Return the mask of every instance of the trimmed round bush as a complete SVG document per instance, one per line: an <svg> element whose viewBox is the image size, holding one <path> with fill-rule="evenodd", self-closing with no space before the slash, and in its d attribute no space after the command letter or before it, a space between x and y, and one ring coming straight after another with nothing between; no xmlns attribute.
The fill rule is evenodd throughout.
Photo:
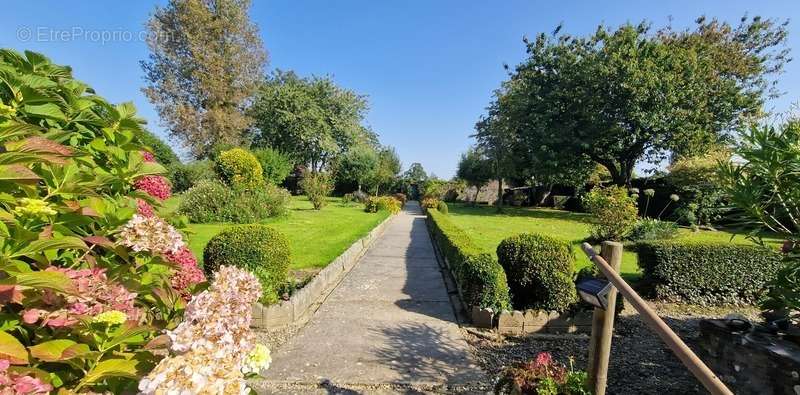
<svg viewBox="0 0 800 395"><path fill-rule="evenodd" d="M216 170L220 178L229 185L236 187L243 187L248 188L260 186L264 184L263 170L258 160L253 154L246 150L241 148L235 148L220 153L216 163Z"/></svg>
<svg viewBox="0 0 800 395"><path fill-rule="evenodd" d="M388 211L393 214L398 213L401 209L401 205L400 201L395 198L391 196L382 196L378 197L371 197L364 203L366 212L375 213L379 211Z"/></svg>
<svg viewBox="0 0 800 395"><path fill-rule="evenodd" d="M445 215L449 214L449 209L447 204L443 201L439 201L437 205L437 210L443 214L445 214Z"/></svg>
<svg viewBox="0 0 800 395"><path fill-rule="evenodd" d="M266 304L271 304L277 302L279 298L278 292L286 286L290 259L290 252L287 238L279 231L264 225L252 224L229 227L210 239L203 252L204 262L204 270L209 277L223 265L231 265L247 270L255 275L261 283L263 292L259 302Z"/></svg>
<svg viewBox="0 0 800 395"><path fill-rule="evenodd" d="M503 240L497 248L498 261L506 273L514 307L518 309L538 309L550 311L566 311L576 300L576 293L573 278L575 259L572 248L568 243L548 236L536 234L520 234Z"/></svg>

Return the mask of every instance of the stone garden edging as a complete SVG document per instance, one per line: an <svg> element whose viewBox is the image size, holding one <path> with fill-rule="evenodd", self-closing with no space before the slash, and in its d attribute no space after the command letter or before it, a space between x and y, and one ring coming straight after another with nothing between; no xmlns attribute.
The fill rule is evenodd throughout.
<svg viewBox="0 0 800 395"><path fill-rule="evenodd" d="M309 319L327 297L354 267L363 254L369 247L383 232L388 224L396 215L392 214L374 228L365 236L355 241L351 246L319 272L311 281L292 295L289 300L283 301L273 305L265 306L260 303L253 304L251 327L255 328L272 330L284 328L293 325L301 325Z"/></svg>

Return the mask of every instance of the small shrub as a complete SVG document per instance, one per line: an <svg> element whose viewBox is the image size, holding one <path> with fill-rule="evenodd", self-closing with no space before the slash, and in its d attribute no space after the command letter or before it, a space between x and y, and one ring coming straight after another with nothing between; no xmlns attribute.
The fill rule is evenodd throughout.
<svg viewBox="0 0 800 395"><path fill-rule="evenodd" d="M651 284L656 297L671 300L679 300L694 303L716 304L729 303L754 303L762 296L768 282L774 279L781 264L781 255L777 252L757 245L740 245L729 243L704 243L673 241L656 241L637 244L638 261L643 270L645 282Z"/></svg>
<svg viewBox="0 0 800 395"><path fill-rule="evenodd" d="M228 228L211 238L204 250L204 269L209 277L221 266L226 265L235 266L246 270L254 274L262 285L262 294L260 301L265 304L277 303L279 290L284 288L287 281L290 258L288 239L280 232L265 225L252 224L250 225L241 225Z"/></svg>
<svg viewBox="0 0 800 395"><path fill-rule="evenodd" d="M388 211L393 214L397 213L401 210L401 206L398 200L391 196L382 196L380 197L371 197L364 203L366 212L375 213L379 211Z"/></svg>
<svg viewBox="0 0 800 395"><path fill-rule="evenodd" d="M592 393L589 388L588 375L585 371L575 371L571 361L569 367L554 361L550 353L542 352L537 354L535 359L506 369L496 384L495 389L495 394L517 394L558 395L562 394L569 395L588 395Z"/></svg>
<svg viewBox="0 0 800 395"><path fill-rule="evenodd" d="M343 195L341 200L342 204L342 205L347 206L351 204L356 201L356 200L355 196L351 193L347 193Z"/></svg>
<svg viewBox="0 0 800 395"><path fill-rule="evenodd" d="M429 197L427 197L422 200L421 204L422 208L426 210L429 209L433 209L437 207L439 202L439 200L435 198Z"/></svg>
<svg viewBox="0 0 800 395"><path fill-rule="evenodd" d="M288 211L288 207L291 196L286 190L270 185L266 185L248 190L242 189L233 189L217 181L211 181L203 180L183 194L183 199L178 209L179 213L187 216L191 222L198 223L221 222L246 223L258 222L267 218L285 215Z"/></svg>
<svg viewBox="0 0 800 395"><path fill-rule="evenodd" d="M403 206L406 204L407 200L407 196L403 193L396 193L392 196L396 199L401 202L401 206Z"/></svg>
<svg viewBox="0 0 800 395"><path fill-rule="evenodd" d="M239 188L249 188L258 187L264 184L263 170L258 160L253 154L246 150L241 148L235 148L226 151L222 151L217 159L215 168L221 180L231 186Z"/></svg>
<svg viewBox="0 0 800 395"><path fill-rule="evenodd" d="M187 163L174 163L168 166L169 173L168 177L172 184L173 188L173 192L183 192L198 184L201 180L214 180L218 179L213 163L209 161L195 161Z"/></svg>
<svg viewBox="0 0 800 395"><path fill-rule="evenodd" d="M545 235L531 234L521 234L504 239L497 248L497 255L500 264L506 272L514 306L519 309L528 308L539 309L551 311L566 311L576 300L575 285L573 279L575 256L569 243Z"/></svg>
<svg viewBox="0 0 800 395"><path fill-rule="evenodd" d="M266 182L275 185L281 185L283 182L293 169L293 164L290 158L286 155L277 150L270 148L261 148L253 151L253 155L256 157L260 164L263 172L263 177Z"/></svg>
<svg viewBox="0 0 800 395"><path fill-rule="evenodd" d="M507 310L511 308L508 286L505 272L491 254L483 253L474 243L467 233L453 224L443 215L434 209L429 211L427 223L433 237L451 268L454 277L461 291L465 303L469 306L475 306L483 308L491 308L496 311Z"/></svg>
<svg viewBox="0 0 800 395"><path fill-rule="evenodd" d="M628 191L623 187L614 186L605 188L594 188L584 196L584 203L594 219L594 226L592 232L592 238L596 240L604 240L621 241L632 231L638 218L638 211L635 199L628 195Z"/></svg>
<svg viewBox="0 0 800 395"><path fill-rule="evenodd" d="M315 210L321 210L327 203L326 199L333 189L333 184L328 173L312 172L304 175L302 180L300 182L300 186L313 206Z"/></svg>
<svg viewBox="0 0 800 395"><path fill-rule="evenodd" d="M446 215L450 214L449 213L449 209L447 204L443 201L439 201L437 205L437 210L443 214Z"/></svg>
<svg viewBox="0 0 800 395"><path fill-rule="evenodd" d="M662 221L657 219L647 218L642 218L636 222L636 223L628 238L633 241L640 241L663 240L674 238L678 233L678 227L674 222L668 221Z"/></svg>

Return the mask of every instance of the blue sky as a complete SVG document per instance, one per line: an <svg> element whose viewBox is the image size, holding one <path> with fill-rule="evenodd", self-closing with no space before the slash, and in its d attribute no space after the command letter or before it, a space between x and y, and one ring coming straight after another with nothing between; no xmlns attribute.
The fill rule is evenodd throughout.
<svg viewBox="0 0 800 395"><path fill-rule="evenodd" d="M561 22L569 34L589 34L601 23L614 25L646 19L662 27L671 15L675 27L689 26L699 14L736 22L744 14L793 19L789 44L797 58L800 47L800 1L612 1L442 1L424 0L402 1L323 1L255 0L251 14L259 27L270 58L269 68L293 69L302 74L331 74L339 84L369 96L371 109L366 121L380 134L382 143L396 146L405 166L417 161L440 177L452 177L460 153L470 145L473 126L491 99L491 93L506 76L502 63L516 64L525 57L521 37L550 31ZM147 57L147 47L138 37L155 5L166 1L96 2L90 1L11 1L3 5L5 23L0 26L0 47L41 51L58 63L72 65L78 79L84 80L112 102L133 101L154 131L161 132L158 117L139 89L143 84L139 61ZM800 59L789 64L779 86L786 94L768 105L774 111L785 111L800 99ZM117 34L104 42L101 34Z"/></svg>

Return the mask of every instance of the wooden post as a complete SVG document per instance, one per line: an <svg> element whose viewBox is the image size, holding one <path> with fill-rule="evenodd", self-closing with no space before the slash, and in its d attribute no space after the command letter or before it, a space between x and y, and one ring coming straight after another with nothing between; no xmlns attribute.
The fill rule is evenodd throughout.
<svg viewBox="0 0 800 395"><path fill-rule="evenodd" d="M716 395L734 395L725 385L705 364L656 313L622 278L618 273L618 269L613 269L604 258L596 255L591 245L583 242L582 248L592 262L596 264L600 270L639 314L641 319L650 329L656 333L673 353L710 393Z"/></svg>
<svg viewBox="0 0 800 395"><path fill-rule="evenodd" d="M613 332L617 293L616 287L612 287L607 296L608 303L606 311L600 308L594 308L591 337L589 347L588 367L589 385L595 395L605 395L607 383L607 376ZM623 244L616 242L606 241L602 243L601 254L615 272L619 272L622 260ZM600 277L605 278L601 271Z"/></svg>

